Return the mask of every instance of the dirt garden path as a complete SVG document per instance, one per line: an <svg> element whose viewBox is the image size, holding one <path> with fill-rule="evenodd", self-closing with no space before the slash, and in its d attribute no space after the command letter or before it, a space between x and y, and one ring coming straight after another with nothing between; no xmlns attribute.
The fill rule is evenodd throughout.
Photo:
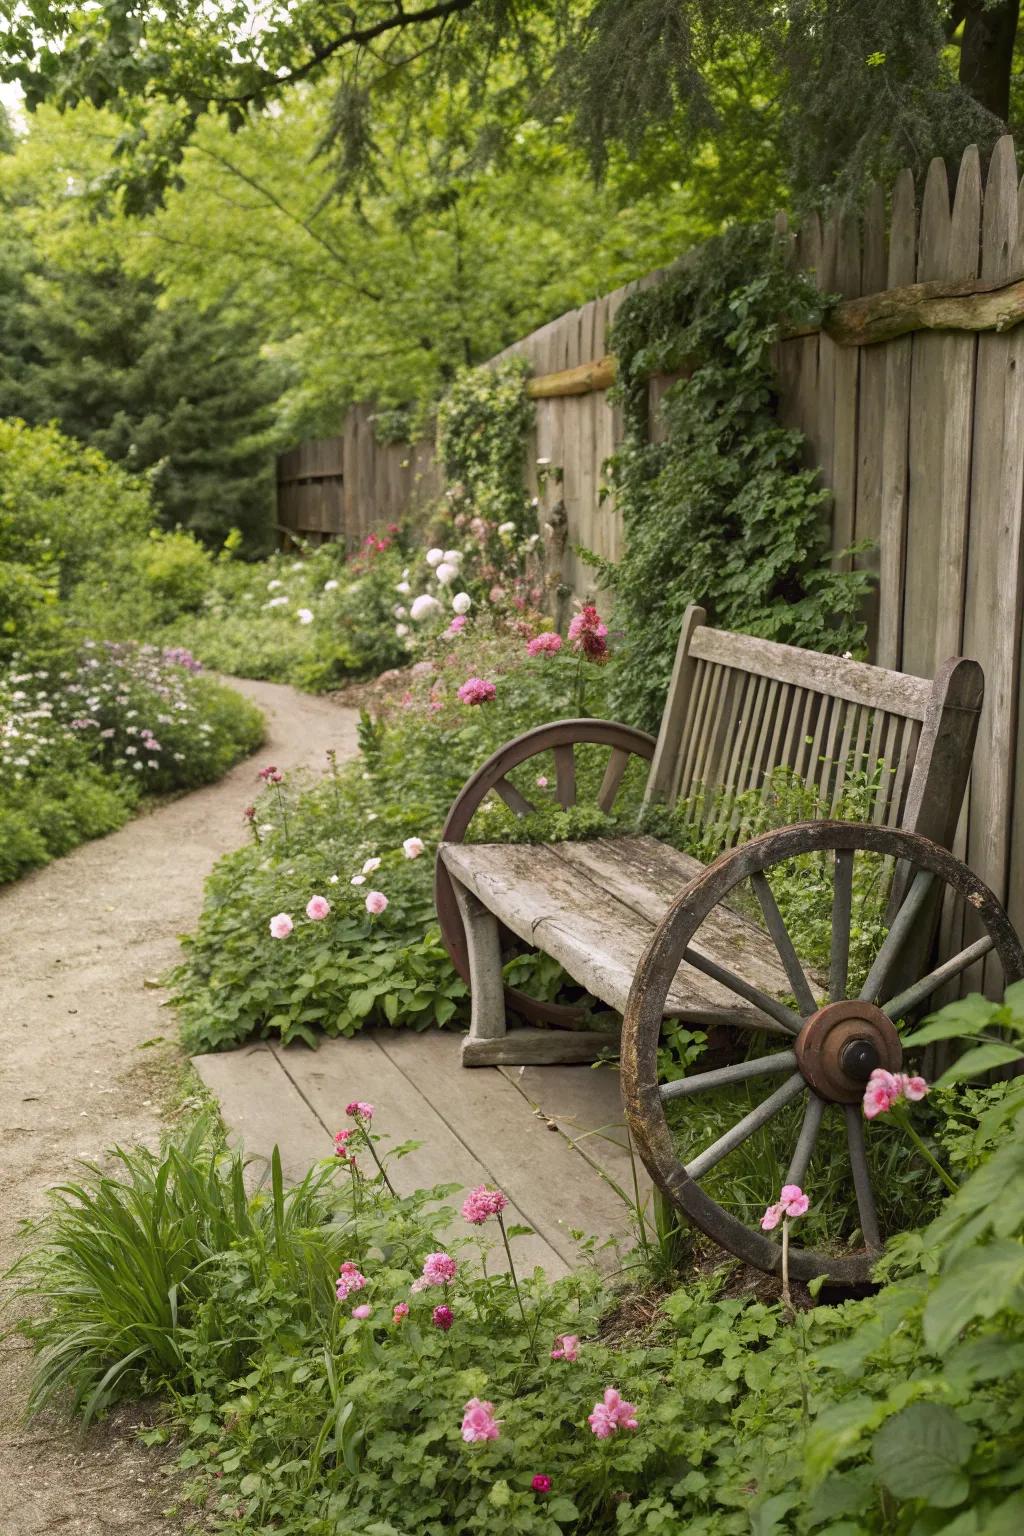
<svg viewBox="0 0 1024 1536"><path fill-rule="evenodd" d="M158 1143L162 1109L177 1077L174 1019L160 1010L165 994L147 984L177 958L176 935L192 926L200 910L203 879L216 858L245 838L241 812L256 790L255 769L261 763L322 768L328 746L345 756L356 750L356 713L282 686L247 682L237 685L268 712L268 739L257 760L239 765L221 781L140 818L0 893L0 1258L1 1274L19 1252L18 1223L42 1211L47 1187L67 1177L79 1158L98 1159L109 1144ZM164 1536L180 1526L160 1516L175 1498L171 1470L114 1424L83 1437L54 1421L22 1424L29 1352L23 1340L0 1341L0 1536Z"/></svg>

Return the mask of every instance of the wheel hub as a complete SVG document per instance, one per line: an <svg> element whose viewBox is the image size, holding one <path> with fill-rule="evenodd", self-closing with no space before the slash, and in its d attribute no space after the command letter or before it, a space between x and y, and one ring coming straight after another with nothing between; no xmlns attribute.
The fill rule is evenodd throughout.
<svg viewBox="0 0 1024 1536"><path fill-rule="evenodd" d="M897 1031L889 1018L875 1005L859 1000L845 1000L822 1007L806 1021L794 1045L799 1069L810 1086L820 1097L835 1103L855 1103L863 1096L865 1084L875 1068L897 1073L902 1063L902 1049Z"/></svg>

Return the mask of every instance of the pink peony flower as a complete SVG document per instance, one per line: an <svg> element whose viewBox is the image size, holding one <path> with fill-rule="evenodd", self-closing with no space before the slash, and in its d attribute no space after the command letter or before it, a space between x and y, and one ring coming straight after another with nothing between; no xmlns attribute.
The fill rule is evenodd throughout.
<svg viewBox="0 0 1024 1536"><path fill-rule="evenodd" d="M364 1303L353 1308L351 1315L353 1319L360 1320L368 1319L372 1314L373 1309L370 1305Z"/></svg>
<svg viewBox="0 0 1024 1536"><path fill-rule="evenodd" d="M574 616L569 625L568 635L574 649L593 660L602 659L607 652L607 626L601 621L594 604L582 605L580 612Z"/></svg>
<svg viewBox="0 0 1024 1536"><path fill-rule="evenodd" d="M783 1216L783 1212L781 1204L774 1204L768 1206L760 1222L761 1228L766 1231L773 1230L779 1223Z"/></svg>
<svg viewBox="0 0 1024 1536"><path fill-rule="evenodd" d="M617 1389L608 1386L604 1393L603 1401L596 1403L592 1412L587 1418L595 1437L602 1439L609 1438L620 1429L637 1430L636 1407L623 1399Z"/></svg>
<svg viewBox="0 0 1024 1536"><path fill-rule="evenodd" d="M901 1078L902 1089L904 1097L911 1102L919 1102L929 1093L929 1086L926 1080L920 1076L910 1076L903 1074Z"/></svg>
<svg viewBox="0 0 1024 1536"><path fill-rule="evenodd" d="M807 1212L810 1203L809 1198L802 1190L799 1185L787 1185L782 1187L779 1203L784 1213L792 1219L801 1216Z"/></svg>
<svg viewBox="0 0 1024 1536"><path fill-rule="evenodd" d="M366 1101L352 1101L346 1106L345 1113L350 1117L362 1121L369 1122L374 1116L374 1106Z"/></svg>
<svg viewBox="0 0 1024 1536"><path fill-rule="evenodd" d="M532 1478L531 1487L535 1492L542 1493L546 1493L550 1491L552 1486L552 1480L549 1476L542 1474L537 1474Z"/></svg>
<svg viewBox="0 0 1024 1536"><path fill-rule="evenodd" d="M331 910L330 904L327 899L319 895L313 895L305 908L308 919L315 921L320 921L327 917Z"/></svg>
<svg viewBox="0 0 1024 1536"><path fill-rule="evenodd" d="M425 850L425 845L419 837L411 837L404 840L402 846L405 857L411 860L416 858L423 854Z"/></svg>
<svg viewBox="0 0 1024 1536"><path fill-rule="evenodd" d="M367 1283L366 1277L361 1273L356 1265L350 1261L346 1261L341 1264L336 1287L337 1300L343 1301L353 1292L364 1288Z"/></svg>
<svg viewBox="0 0 1024 1536"><path fill-rule="evenodd" d="M446 1332L452 1327L454 1316L452 1309L447 1305L442 1304L433 1309L432 1318L433 1325L440 1330Z"/></svg>
<svg viewBox="0 0 1024 1536"><path fill-rule="evenodd" d="M463 1440L470 1443L499 1439L501 1422L494 1418L493 1404L473 1397L465 1404L461 1432Z"/></svg>
<svg viewBox="0 0 1024 1536"><path fill-rule="evenodd" d="M427 1255L423 1265L422 1278L430 1285L446 1284L454 1280L458 1267L457 1261L449 1255L443 1252L435 1252Z"/></svg>
<svg viewBox="0 0 1024 1536"><path fill-rule="evenodd" d="M543 654L553 654L559 652L562 646L562 638L557 632L551 631L541 633L528 641L526 648L527 652L531 657Z"/></svg>
<svg viewBox="0 0 1024 1536"><path fill-rule="evenodd" d="M482 1184L470 1192L462 1206L462 1214L465 1220L473 1224L481 1224L493 1215L497 1215L506 1208L508 1202L502 1191L490 1190Z"/></svg>
<svg viewBox="0 0 1024 1536"><path fill-rule="evenodd" d="M536 779L536 783L537 787L542 788L548 787L549 781L548 777L545 775L539 775Z"/></svg>
<svg viewBox="0 0 1024 1536"><path fill-rule="evenodd" d="M400 1324L410 1311L408 1304L403 1301L394 1305L392 1317L395 1324Z"/></svg>
<svg viewBox="0 0 1024 1536"><path fill-rule="evenodd" d="M271 917L269 924L270 934L276 939L286 938L293 930L294 925L292 917L288 914L283 912Z"/></svg>
<svg viewBox="0 0 1024 1536"><path fill-rule="evenodd" d="M458 688L458 696L463 703L477 705L494 699L496 695L496 688L494 684L481 678L471 677Z"/></svg>
<svg viewBox="0 0 1024 1536"><path fill-rule="evenodd" d="M556 1337L555 1346L550 1353L551 1360L565 1360L574 1363L579 1357L579 1337L574 1335L561 1335Z"/></svg>
<svg viewBox="0 0 1024 1536"><path fill-rule="evenodd" d="M384 912L389 904L386 895L378 891L370 891L365 898L365 907L368 913L375 916Z"/></svg>

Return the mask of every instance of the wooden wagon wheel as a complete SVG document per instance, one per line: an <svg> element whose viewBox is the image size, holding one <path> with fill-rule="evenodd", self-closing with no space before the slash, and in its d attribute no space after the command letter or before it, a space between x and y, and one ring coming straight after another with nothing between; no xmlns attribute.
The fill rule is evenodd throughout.
<svg viewBox="0 0 1024 1536"><path fill-rule="evenodd" d="M882 1242L867 1161L861 1100L867 1078L875 1067L898 1072L904 1055L895 1021L911 1015L945 983L994 950L1008 984L1024 976L1024 950L995 895L955 856L924 837L878 826L814 821L767 833L721 856L686 887L668 911L641 959L623 1020L622 1077L628 1123L654 1182L701 1230L739 1258L769 1273L780 1270L781 1245L724 1209L701 1188L701 1179L733 1150L797 1099L805 1102L804 1117L787 1167L781 1163L776 1188L764 1194L773 1201L783 1183L804 1183L824 1113L834 1107L845 1117L849 1164L866 1251L836 1256L807 1249L790 1250L790 1272L803 1281L822 1275L839 1284L866 1282ZM658 1050L667 992L683 960L715 978L793 1037L790 1048L662 1085L658 1079ZM765 871L799 854L834 852L832 942L828 1001L819 1005L779 911ZM692 948L691 942L707 915L749 878L798 1006L787 1006ZM862 850L896 859L904 896L856 997L847 993L854 854ZM678 1157L666 1116L665 1103L681 1097L699 1117L701 1091L770 1076L781 1076L783 1084L685 1164ZM983 935L942 964L913 979L888 980L907 965L915 925L935 910L943 885L963 899L974 913Z"/></svg>
<svg viewBox="0 0 1024 1536"><path fill-rule="evenodd" d="M556 781L554 794L564 808L577 804L577 785L574 747L578 745L598 745L610 748L608 763L596 797L596 805L607 814L612 811L631 757L651 760L656 740L646 733L622 724L585 718L558 721L532 729L502 746L468 779L450 809L441 837L444 842L464 842L475 814L487 796L494 791L518 817L530 815L536 808L507 777L510 771L546 751L553 752ZM470 981L468 952L464 927L450 877L439 857L435 867L435 901L443 942L456 969L465 981ZM579 1027L584 1015L579 1008L533 999L517 989L505 988L506 1006L531 1022L565 1028Z"/></svg>

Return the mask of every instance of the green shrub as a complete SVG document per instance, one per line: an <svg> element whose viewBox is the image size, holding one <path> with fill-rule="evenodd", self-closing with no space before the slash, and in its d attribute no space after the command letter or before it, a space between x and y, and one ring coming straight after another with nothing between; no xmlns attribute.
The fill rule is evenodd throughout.
<svg viewBox="0 0 1024 1536"><path fill-rule="evenodd" d="M53 1193L50 1213L31 1230L32 1249L20 1267L21 1296L43 1310L22 1325L38 1352L33 1408L68 1399L86 1417L125 1393L163 1392L168 1420L145 1438L182 1434L192 1497L218 1529L246 1536L406 1536L588 1533L811 1536L1007 1536L1017 1528L1024 1486L1024 1089L1001 1086L958 1113L962 1137L973 1117L978 1166L929 1227L893 1242L879 1265L877 1295L793 1312L756 1296L723 1294L728 1268L658 1293L623 1294L588 1263L558 1282L520 1274L517 1287L479 1255L499 1244L494 1220L470 1228L441 1204L452 1185L394 1198L357 1143L359 1174L335 1159L286 1194L275 1158L270 1186L247 1196L240 1158L223 1154L202 1127L162 1155L118 1152L114 1176L92 1168ZM587 1419L610 1385L633 1405L637 1427L598 1440ZM473 1444L459 1434L471 1398L492 1404L498 1437ZM459 1265L449 1285L413 1291L427 1253L445 1248ZM367 1283L337 1302L333 1285L343 1262L353 1263ZM580 1339L577 1360L550 1359L555 1339L569 1333ZM432 1324L432 1309L443 1301L454 1314L447 1332ZM1006 1001L1022 1033L1020 987Z"/></svg>
<svg viewBox="0 0 1024 1536"><path fill-rule="evenodd" d="M169 533L153 529L139 551L137 563L144 596L153 621L165 622L199 609L211 585L212 559L210 553L193 534L180 530Z"/></svg>

